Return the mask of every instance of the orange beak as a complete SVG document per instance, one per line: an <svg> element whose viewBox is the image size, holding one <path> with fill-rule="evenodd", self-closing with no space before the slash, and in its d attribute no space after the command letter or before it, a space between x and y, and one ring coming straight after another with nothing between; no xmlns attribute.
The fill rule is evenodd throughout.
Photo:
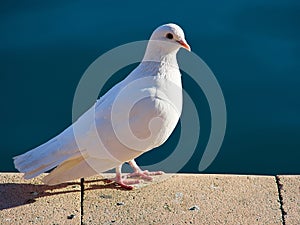
<svg viewBox="0 0 300 225"><path fill-rule="evenodd" d="M182 47L189 51L191 51L191 48L190 47L185 40L179 40L181 41L177 41Z"/></svg>

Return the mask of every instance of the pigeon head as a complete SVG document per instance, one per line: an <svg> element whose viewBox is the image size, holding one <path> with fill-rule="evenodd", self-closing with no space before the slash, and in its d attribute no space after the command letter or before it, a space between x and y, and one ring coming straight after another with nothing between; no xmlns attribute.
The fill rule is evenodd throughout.
<svg viewBox="0 0 300 225"><path fill-rule="evenodd" d="M183 31L179 26L175 24L170 23L158 27L158 28L154 30L151 36L149 41L144 59L151 60L160 60L169 55L176 55L176 54L180 48L184 48L189 51L191 51L190 47L185 39L185 36Z"/></svg>
<svg viewBox="0 0 300 225"><path fill-rule="evenodd" d="M178 25L170 23L171 24L166 24L159 27L152 33L150 40L166 42L167 43L173 44L175 49L176 47L178 50L181 46L189 51L191 50L185 39L185 36L183 31Z"/></svg>

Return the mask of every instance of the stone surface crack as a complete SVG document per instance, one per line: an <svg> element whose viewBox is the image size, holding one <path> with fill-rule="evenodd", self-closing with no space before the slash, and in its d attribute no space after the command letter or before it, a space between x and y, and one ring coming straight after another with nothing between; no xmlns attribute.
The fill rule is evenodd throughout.
<svg viewBox="0 0 300 225"><path fill-rule="evenodd" d="M283 184L280 181L280 180L279 176L276 175L275 177L278 190L278 194L279 198L280 207L282 219L282 224L285 225L286 225L285 218L285 217L287 214L284 209L283 204L283 198L281 193Z"/></svg>
<svg viewBox="0 0 300 225"><path fill-rule="evenodd" d="M81 199L80 203L81 211L81 223L79 224L84 225L83 221L83 217L84 209L83 211L84 206L83 208L84 194L84 178L81 178L80 182L81 192Z"/></svg>

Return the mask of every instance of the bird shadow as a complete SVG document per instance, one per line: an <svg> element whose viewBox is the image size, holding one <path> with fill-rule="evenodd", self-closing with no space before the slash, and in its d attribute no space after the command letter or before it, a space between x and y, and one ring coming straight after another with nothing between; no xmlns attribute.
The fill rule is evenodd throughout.
<svg viewBox="0 0 300 225"><path fill-rule="evenodd" d="M23 205L31 204L35 202L39 199L44 197L64 194L71 193L81 192L80 187L80 182L71 182L73 183L68 183L57 185L51 186L39 184L21 183L0 183L0 211L6 209L12 208ZM64 188L69 187L66 189Z"/></svg>
<svg viewBox="0 0 300 225"><path fill-rule="evenodd" d="M35 202L39 199L46 197L51 196L61 195L69 193L78 193L82 194L82 192L95 190L100 189L110 189L127 190L123 188L105 178L100 179L86 180L81 179L81 181L77 182L70 182L52 186L40 184L24 183L12 183L14 182L6 183L0 183L0 211L2 210L24 205L31 204Z"/></svg>

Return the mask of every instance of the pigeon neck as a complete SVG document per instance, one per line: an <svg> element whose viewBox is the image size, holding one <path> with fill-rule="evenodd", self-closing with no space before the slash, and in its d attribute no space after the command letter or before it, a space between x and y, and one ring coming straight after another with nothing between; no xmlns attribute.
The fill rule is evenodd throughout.
<svg viewBox="0 0 300 225"><path fill-rule="evenodd" d="M179 49L178 48L174 49L168 49L168 51L166 54L166 49L158 47L159 46L148 46L145 53L144 57L142 61L143 62L149 61L172 65L176 67L178 66L176 57L176 53L177 53Z"/></svg>

